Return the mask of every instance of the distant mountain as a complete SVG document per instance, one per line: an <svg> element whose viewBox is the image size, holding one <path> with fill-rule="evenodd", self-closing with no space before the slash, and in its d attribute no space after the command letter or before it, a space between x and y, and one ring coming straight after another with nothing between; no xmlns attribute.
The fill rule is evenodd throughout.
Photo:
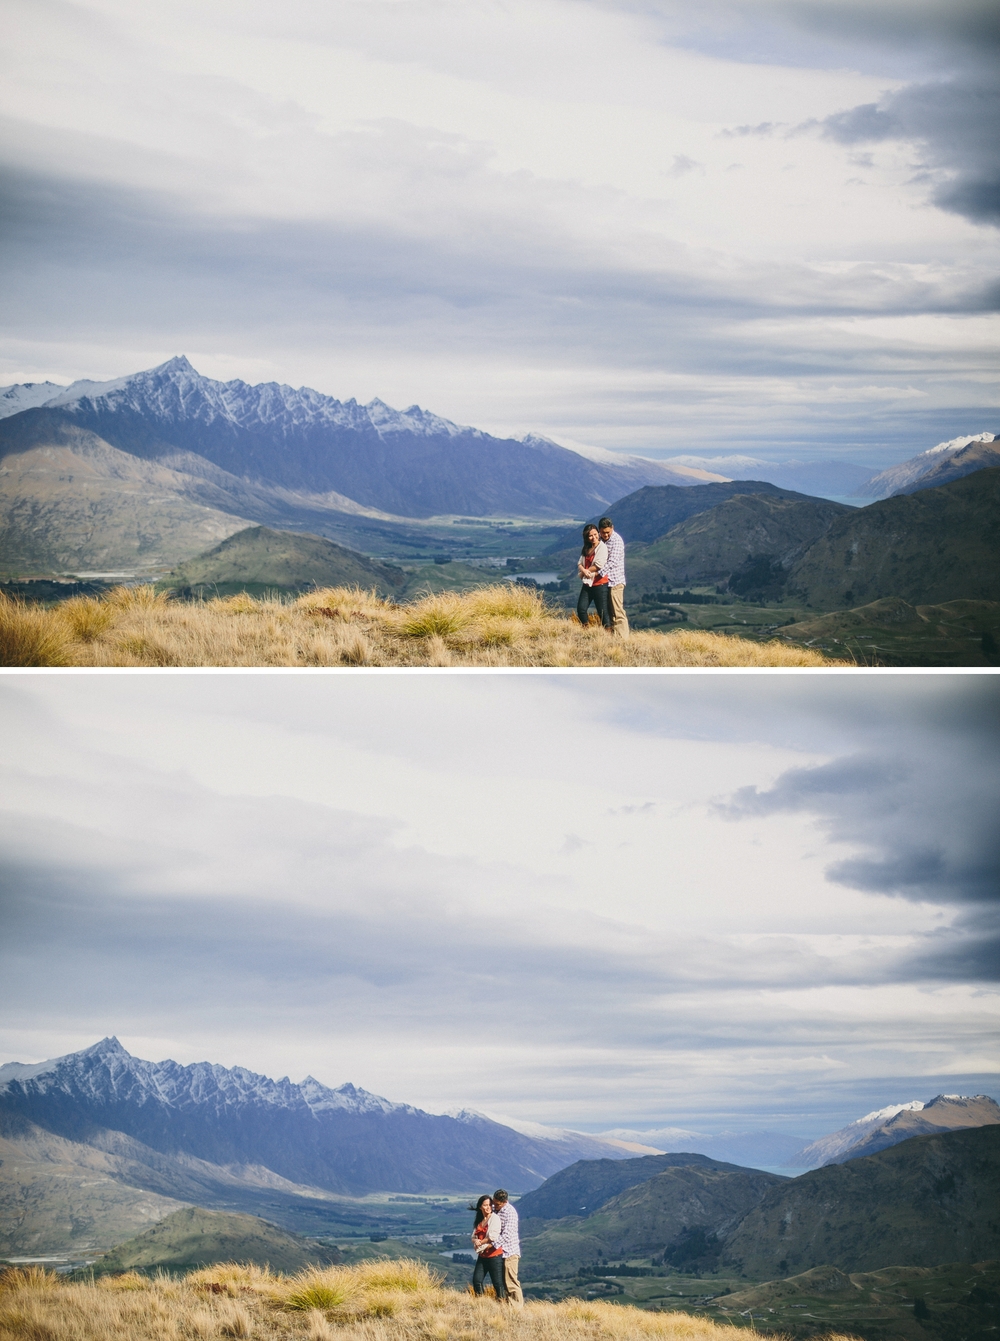
<svg viewBox="0 0 1000 1341"><path fill-rule="evenodd" d="M605 510L612 518L616 528L628 544L655 541L675 526L693 516L707 511L737 495L760 494L772 497L797 500L805 497L760 480L736 480L722 483L694 484L682 488L675 485L648 485L620 499ZM567 528L545 552L553 554L572 548L578 554L581 540L581 527ZM596 513L590 520L596 523L599 518Z"/></svg>
<svg viewBox="0 0 1000 1341"><path fill-rule="evenodd" d="M215 487L224 488L228 476L286 501L289 492L319 508L335 493L344 504L415 519L444 514L550 517L584 516L630 489L651 482L688 483L697 473L638 458L598 462L542 437L497 438L470 427L457 425L415 405L399 412L377 399L364 405L274 383L251 386L238 380L223 383L201 376L183 356L155 368L103 384L73 385L38 407L23 410L0 422L0 456L54 446L72 426L129 455L197 475L199 462L214 468ZM275 519L246 511L247 492L237 489L232 510L264 523Z"/></svg>
<svg viewBox="0 0 1000 1341"><path fill-rule="evenodd" d="M542 1186L523 1196L518 1203L519 1214L524 1218L557 1219L569 1216L585 1217L591 1215L612 1198L629 1188L645 1182L668 1169L690 1167L728 1172L740 1171L736 1166L721 1163L699 1154L685 1152L650 1156L633 1159L588 1159L579 1161L549 1177Z"/></svg>
<svg viewBox="0 0 1000 1341"><path fill-rule="evenodd" d="M179 566L160 581L163 587L181 592L230 594L239 591L300 591L312 588L348 586L375 587L384 597L399 593L408 579L402 569L369 559L321 537L307 534L274 531L264 527L254 527L238 532L213 548Z"/></svg>
<svg viewBox="0 0 1000 1341"><path fill-rule="evenodd" d="M826 611L860 606L883 597L900 597L913 604L933 604L957 600L1000 600L1000 468L985 469L944 485L886 499L837 517L788 572L786 594L815 608Z"/></svg>
<svg viewBox="0 0 1000 1341"><path fill-rule="evenodd" d="M713 1159L726 1161L738 1167L769 1168L782 1165L802 1148L802 1140L786 1133L763 1129L707 1134L674 1128L644 1130L618 1129L600 1133L603 1139L614 1138L645 1142L661 1149L682 1147Z"/></svg>
<svg viewBox="0 0 1000 1341"><path fill-rule="evenodd" d="M726 455L711 457L685 455L665 459L664 463L675 468L683 465L718 471L730 477L746 477L769 482L783 489L798 490L812 496L843 498L857 494L877 473L873 468L852 462L833 459L810 461L793 460L777 462L744 455Z"/></svg>
<svg viewBox="0 0 1000 1341"><path fill-rule="evenodd" d="M943 442L903 462L871 476L868 481L858 486L855 491L857 496L873 499L884 499L901 492L909 492L915 487L923 487L919 482L921 478L943 466L971 444L996 442L998 436L990 432L983 432ZM947 480L942 476L933 483L943 483Z"/></svg>
<svg viewBox="0 0 1000 1341"><path fill-rule="evenodd" d="M806 1271L816 1266L833 1265L845 1272L870 1271L896 1264L929 1268L947 1262L979 1262L1000 1258L1000 1126L911 1138L878 1153L819 1168L771 1188L735 1228L724 1231L721 1266L759 1280Z"/></svg>
<svg viewBox="0 0 1000 1341"><path fill-rule="evenodd" d="M789 1181L760 1170L730 1169L707 1160L704 1164L692 1162L668 1167L606 1200L590 1215L547 1222L529 1238L521 1269L527 1280L568 1273L592 1263L602 1254L605 1260L649 1255L676 1267L696 1265L709 1271L719 1259L721 1237L766 1196Z"/></svg>
<svg viewBox="0 0 1000 1341"><path fill-rule="evenodd" d="M341 1260L340 1254L297 1235L292 1235L260 1218L246 1214L218 1212L194 1206L174 1211L144 1233L120 1244L93 1263L93 1275L100 1276L138 1269L148 1272L163 1268L173 1272L188 1271L221 1262L250 1263L291 1275L308 1267L321 1268Z"/></svg>
<svg viewBox="0 0 1000 1341"><path fill-rule="evenodd" d="M790 1166L817 1167L873 1154L914 1136L954 1130L1000 1124L1000 1106L989 1096L939 1095L926 1103L914 1100L904 1104L891 1106L869 1114L840 1130L807 1145L788 1161Z"/></svg>
<svg viewBox="0 0 1000 1341"><path fill-rule="evenodd" d="M897 493L910 493L923 489L934 487L966 476L980 470L1000 466L1000 446L996 435L991 442L986 434L977 439L953 454L939 461L912 483L898 490Z"/></svg>
<svg viewBox="0 0 1000 1341"><path fill-rule="evenodd" d="M793 497L777 492L738 494L681 522L653 543L632 553L626 567L632 589L653 590L663 586L725 585L737 594L752 599L779 598L794 566L836 522L844 522L857 511L832 500Z"/></svg>
<svg viewBox="0 0 1000 1341"><path fill-rule="evenodd" d="M261 1169L286 1182L356 1196L376 1190L415 1193L501 1184L516 1192L539 1185L548 1175L583 1155L617 1158L626 1152L583 1135L544 1140L528 1137L474 1113L440 1117L378 1097L348 1083L334 1090L309 1077L300 1084L206 1063L183 1066L171 1061L152 1063L131 1056L115 1039L107 1039L81 1052L35 1065L8 1064L0 1069L0 1116L28 1121L49 1132L86 1144L92 1131L121 1133L153 1151L217 1166L251 1167L259 1186ZM162 1171L161 1191L169 1190L169 1169Z"/></svg>

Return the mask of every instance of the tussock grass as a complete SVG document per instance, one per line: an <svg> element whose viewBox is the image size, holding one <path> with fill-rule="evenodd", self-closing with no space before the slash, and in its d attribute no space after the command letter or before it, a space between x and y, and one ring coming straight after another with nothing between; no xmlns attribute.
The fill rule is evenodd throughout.
<svg viewBox="0 0 1000 1341"><path fill-rule="evenodd" d="M0 593L0 666L58 666L70 664L69 635L45 610L9 598Z"/></svg>
<svg viewBox="0 0 1000 1341"><path fill-rule="evenodd" d="M809 666L838 665L817 652L777 640L765 644L692 628L668 633L637 632L627 639L612 638L596 623L583 629L575 619L549 609L538 591L505 583L461 593L439 592L402 606L360 588L326 588L291 601L240 594L196 604L172 600L150 587L118 588L101 600L80 597L50 611L0 598L0 664L32 666L299 666L303 667L414 666L558 667Z"/></svg>
<svg viewBox="0 0 1000 1341"><path fill-rule="evenodd" d="M648 1312L604 1302L528 1303L522 1311L507 1310L489 1299L445 1289L423 1263L381 1260L284 1277L258 1267L232 1264L201 1269L178 1281L163 1275L149 1279L130 1273L93 1284L68 1282L42 1270L9 1271L0 1277L0 1341L185 1341L189 1338L253 1338L257 1341L464 1341L737 1341L748 1331L684 1313ZM852 1341L848 1337L829 1335L824 1341ZM770 1333L774 1341L788 1341Z"/></svg>

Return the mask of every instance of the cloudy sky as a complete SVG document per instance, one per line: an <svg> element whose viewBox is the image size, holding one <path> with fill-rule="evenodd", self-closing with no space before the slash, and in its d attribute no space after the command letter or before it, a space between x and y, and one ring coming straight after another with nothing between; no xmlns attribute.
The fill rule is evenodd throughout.
<svg viewBox="0 0 1000 1341"><path fill-rule="evenodd" d="M0 812L4 935L0 941L0 1060L43 1060L115 1034L138 1056L244 1065L271 1075L354 1084L437 1111L462 1106L581 1129L760 1126L813 1137L878 1106L948 1092L1000 1094L997 1075L1000 702L997 678L957 674L313 674L7 674L0 679L3 740Z"/></svg>
<svg viewBox="0 0 1000 1341"><path fill-rule="evenodd" d="M1000 193L1000 11L991 0L546 0L158 0L3 0L4 49L0 118L5 246L0 382L120 376L185 352L205 375L306 384L332 395L422 404L462 423L658 455L746 451L774 459L833 456L884 466L955 435L1000 430L997 381Z"/></svg>

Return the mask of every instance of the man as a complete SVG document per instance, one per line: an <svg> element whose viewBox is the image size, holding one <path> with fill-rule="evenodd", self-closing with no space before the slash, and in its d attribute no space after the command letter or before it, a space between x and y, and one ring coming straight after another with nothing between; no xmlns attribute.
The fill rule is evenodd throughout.
<svg viewBox="0 0 1000 1341"><path fill-rule="evenodd" d="M501 1230L497 1245L503 1253L507 1301L513 1308L523 1308L523 1293L518 1280L520 1249L517 1210L509 1203L508 1192L502 1189L497 1189L493 1196L493 1206L500 1219Z"/></svg>
<svg viewBox="0 0 1000 1341"><path fill-rule="evenodd" d="M629 636L629 626L624 606L625 570L625 545L621 537L614 529L612 519L603 516L598 523L600 537L607 547L608 553L607 565L599 570L599 577L608 577L611 608L613 620L612 632L614 636L625 638Z"/></svg>

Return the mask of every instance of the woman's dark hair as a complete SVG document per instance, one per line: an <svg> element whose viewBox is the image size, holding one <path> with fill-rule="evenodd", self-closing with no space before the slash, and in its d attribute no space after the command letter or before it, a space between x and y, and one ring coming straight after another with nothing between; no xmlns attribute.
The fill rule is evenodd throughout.
<svg viewBox="0 0 1000 1341"><path fill-rule="evenodd" d="M485 1194L478 1199L474 1206L470 1204L469 1209L474 1209L476 1213L476 1217L474 1222L474 1226L479 1225L483 1220L487 1218L482 1209L484 1202L493 1200L488 1194Z"/></svg>
<svg viewBox="0 0 1000 1341"><path fill-rule="evenodd" d="M599 538L598 528L593 524L587 524L583 529L582 535L583 541L582 553L587 554L591 549L589 539L591 532L597 533ZM596 541L593 547L596 548Z"/></svg>

